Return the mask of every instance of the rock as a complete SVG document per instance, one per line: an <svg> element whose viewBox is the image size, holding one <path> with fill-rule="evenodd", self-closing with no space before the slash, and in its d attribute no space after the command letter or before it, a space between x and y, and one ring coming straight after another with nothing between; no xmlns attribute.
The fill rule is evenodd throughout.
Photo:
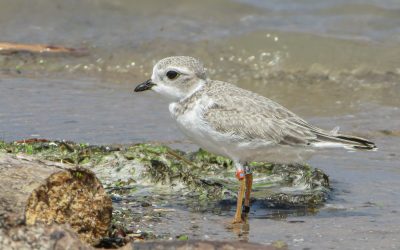
<svg viewBox="0 0 400 250"><path fill-rule="evenodd" d="M49 225L39 224L32 226L26 226L22 220L20 220L17 214L8 213L0 215L0 249L21 250L29 250L33 249L48 250L78 250L94 249L81 241L76 233L68 225L59 225L55 224Z"/></svg>
<svg viewBox="0 0 400 250"><path fill-rule="evenodd" d="M111 223L112 209L112 202L94 173L87 169L70 166L63 164L36 159L25 155L13 155L0 153L0 188L2 191L0 194L0 214L13 214L22 220L28 225L33 225L39 223L48 224L70 224L72 229L78 233L80 239L91 244L95 244L103 237L107 236L108 230Z"/></svg>

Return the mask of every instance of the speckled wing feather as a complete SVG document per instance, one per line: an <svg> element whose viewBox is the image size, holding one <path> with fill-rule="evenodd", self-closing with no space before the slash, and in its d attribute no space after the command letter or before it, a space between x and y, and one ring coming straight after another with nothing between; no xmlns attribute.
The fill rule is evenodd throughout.
<svg viewBox="0 0 400 250"><path fill-rule="evenodd" d="M226 83L217 81L213 81L205 91L207 96L211 97L213 101L213 105L206 110L203 115L208 124L221 133L234 135L239 138L245 141L262 140L283 145L307 145L318 140L318 133L325 134L322 130L313 127L299 117L282 106L264 97L249 91L241 89L233 85Z"/></svg>

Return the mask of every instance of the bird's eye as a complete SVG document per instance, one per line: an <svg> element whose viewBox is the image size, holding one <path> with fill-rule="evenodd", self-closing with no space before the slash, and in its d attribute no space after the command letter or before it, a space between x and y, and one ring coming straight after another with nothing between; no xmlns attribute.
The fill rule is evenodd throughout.
<svg viewBox="0 0 400 250"><path fill-rule="evenodd" d="M166 74L167 77L171 80L176 79L179 75L179 73L175 71L168 71Z"/></svg>

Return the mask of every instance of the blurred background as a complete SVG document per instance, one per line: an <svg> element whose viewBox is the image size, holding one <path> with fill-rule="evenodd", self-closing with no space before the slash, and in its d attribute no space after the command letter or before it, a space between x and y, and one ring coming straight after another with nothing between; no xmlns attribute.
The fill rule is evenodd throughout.
<svg viewBox="0 0 400 250"><path fill-rule="evenodd" d="M336 0L322 1L274 0L270 1L252 0L185 1L173 0L164 1L140 0L130 1L80 0L38 0L34 2L27 0L1 0L0 5L0 42L57 45L87 50L87 54L81 56L20 53L0 56L0 72L1 76L0 93L0 139L11 140L32 137L44 137L56 139L67 139L96 143L127 143L152 140L163 141L185 140L170 122L166 104L154 94L133 95L132 90L136 84L149 78L153 64L163 57L174 55L188 55L200 58L206 65L211 78L228 81L270 97L307 118L320 118L376 109L390 115L390 108L400 104L398 83L400 71L400 3L396 0ZM336 125L330 124L325 127L330 130ZM361 130L372 129L369 124Z"/></svg>
<svg viewBox="0 0 400 250"><path fill-rule="evenodd" d="M332 152L314 157L310 163L329 174L334 188L333 197L320 212L311 216L298 217L297 222L282 222L267 216L255 216L249 221L252 228L246 237L251 241L266 243L282 238L295 248L310 247L322 249L346 246L351 249L385 248L399 249L400 156L398 150L400 142L400 0L212 0L194 1L172 0L161 1L145 0L0 0L0 42L55 45L78 49L86 53L32 53L28 52L0 53L0 139L8 141L30 138L62 139L99 144L148 142L156 141L186 150L197 149L177 129L169 116L167 102L152 92L133 94L136 85L150 77L153 65L161 58L174 55L196 56L204 62L212 79L228 81L266 96L282 104L317 126L328 129L341 125L341 131L369 138L377 143L380 151L373 153L356 153ZM207 237L219 239L236 239L236 235L226 231L221 224L220 217L215 216L207 222ZM164 231L173 230L167 226Z"/></svg>

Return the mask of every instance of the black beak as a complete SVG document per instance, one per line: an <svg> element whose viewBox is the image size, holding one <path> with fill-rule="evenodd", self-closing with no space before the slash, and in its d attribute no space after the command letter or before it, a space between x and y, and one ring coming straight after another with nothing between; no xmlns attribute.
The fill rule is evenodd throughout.
<svg viewBox="0 0 400 250"><path fill-rule="evenodd" d="M155 84L151 82L151 79L148 80L138 85L134 90L135 92L139 92L151 89Z"/></svg>

